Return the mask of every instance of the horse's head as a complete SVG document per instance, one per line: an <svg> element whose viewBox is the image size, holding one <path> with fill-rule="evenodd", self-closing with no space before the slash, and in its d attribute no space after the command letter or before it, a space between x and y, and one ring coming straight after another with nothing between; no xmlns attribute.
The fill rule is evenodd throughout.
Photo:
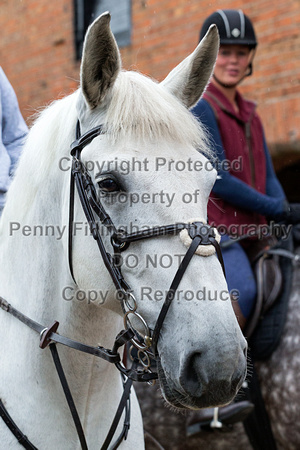
<svg viewBox="0 0 300 450"><path fill-rule="evenodd" d="M109 26L110 14L104 14L94 22L88 31L84 46L81 70L81 88L77 103L81 132L86 133L92 128L101 125L103 133L96 137L81 150L81 157L91 177L102 205L117 229L121 227L129 234L164 225L186 223L195 217L206 219L208 197L217 174L201 151L207 151L207 139L201 126L188 110L199 99L210 77L218 50L218 33L213 26L194 52L187 58L160 84L134 72L123 72L118 48ZM162 324L157 342L159 375L164 396L172 404L179 407L200 407L224 404L233 398L244 379L246 363L245 358L246 344L234 315L221 265L211 245L208 253L200 247L188 265ZM121 255L119 262L124 279L129 285L136 300L137 310L153 331L167 292L189 245L183 237L175 233L171 235L162 235L133 242ZM99 303L122 314L121 307L108 272L104 267L97 245L91 236L78 236L73 239L73 258L74 277L79 287L86 292L102 292ZM109 229L101 225L100 230L106 250L112 251ZM81 223L86 221L78 198L76 197L74 222ZM143 334L148 334L138 316L132 314L128 321ZM131 296L125 309L132 307Z"/></svg>

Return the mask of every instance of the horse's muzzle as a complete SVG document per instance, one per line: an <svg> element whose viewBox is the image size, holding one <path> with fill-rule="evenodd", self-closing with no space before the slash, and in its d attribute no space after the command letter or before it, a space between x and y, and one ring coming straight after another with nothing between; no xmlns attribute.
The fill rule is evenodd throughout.
<svg viewBox="0 0 300 450"><path fill-rule="evenodd" d="M235 364L229 359L213 363L207 361L207 356L199 352L192 353L185 361L180 371L179 384L173 382L163 375L162 367L160 365L158 371L162 389L165 398L169 403L178 408L188 408L195 409L225 405L233 400L245 380L247 367L246 358L246 348L240 350Z"/></svg>

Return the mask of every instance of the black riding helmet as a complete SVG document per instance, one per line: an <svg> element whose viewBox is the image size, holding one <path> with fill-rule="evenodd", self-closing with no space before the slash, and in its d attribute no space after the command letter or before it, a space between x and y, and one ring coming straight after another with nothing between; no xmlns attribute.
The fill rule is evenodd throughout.
<svg viewBox="0 0 300 450"><path fill-rule="evenodd" d="M238 44L250 46L252 48L256 48L257 42L255 32L251 20L244 14L242 10L227 9L223 10L219 10L213 13L205 20L200 33L200 40L202 39L212 24L216 24L220 35L220 44Z"/></svg>
<svg viewBox="0 0 300 450"><path fill-rule="evenodd" d="M251 49L255 49L257 45L257 41L253 25L250 19L244 14L242 10L226 9L222 10L219 10L211 14L204 22L200 32L200 40L204 37L210 26L214 24L217 26L219 33L221 45L228 45L232 44L245 45L249 46ZM249 64L250 71L248 75L252 75L252 63Z"/></svg>

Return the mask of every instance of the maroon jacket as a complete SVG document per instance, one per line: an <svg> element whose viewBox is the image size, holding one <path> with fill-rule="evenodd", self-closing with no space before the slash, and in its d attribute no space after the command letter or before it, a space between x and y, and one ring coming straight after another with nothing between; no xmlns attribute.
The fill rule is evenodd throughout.
<svg viewBox="0 0 300 450"><path fill-rule="evenodd" d="M232 105L222 93L211 83L202 97L208 102L213 110L217 120L226 160L231 162L241 157L236 171L234 166L230 168L229 173L236 177L262 194L266 194L266 161L264 145L264 137L262 124L256 112L256 103L246 100L237 92L237 102L239 106L239 113L235 112ZM224 200L213 192L211 195L211 199L208 204L208 215L210 223L217 225L224 224L227 228L233 224L263 224L267 223L264 216L241 206L236 206Z"/></svg>

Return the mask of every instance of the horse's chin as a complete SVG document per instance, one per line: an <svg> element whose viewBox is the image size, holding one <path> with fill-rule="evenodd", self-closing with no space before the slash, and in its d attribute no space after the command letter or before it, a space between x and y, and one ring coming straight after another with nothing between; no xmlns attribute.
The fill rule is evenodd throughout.
<svg viewBox="0 0 300 450"><path fill-rule="evenodd" d="M223 406L231 402L237 394L237 390L233 389L215 392L202 392L202 394L197 396L191 396L181 387L177 385L168 377L166 375L161 365L160 361L157 362L158 377L160 384L162 394L167 404L178 410L183 410L190 409L194 410L211 407Z"/></svg>

